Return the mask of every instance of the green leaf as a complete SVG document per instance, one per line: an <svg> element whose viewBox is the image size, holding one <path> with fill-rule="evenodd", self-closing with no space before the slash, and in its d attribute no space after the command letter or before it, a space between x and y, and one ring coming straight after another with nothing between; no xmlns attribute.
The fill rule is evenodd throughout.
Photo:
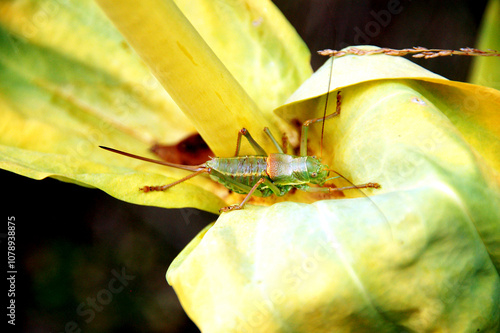
<svg viewBox="0 0 500 333"><path fill-rule="evenodd" d="M2 12L6 13L0 33L0 124L0 165L4 169L37 179L52 177L86 186L97 187L118 198L138 204L173 207L191 206L216 213L224 203L216 193L220 190L208 179L199 179L196 186L186 184L165 195L158 194L146 195L138 190L140 186L173 182L188 173L168 168L160 168L99 150L98 145L125 147L131 151L154 158L148 150L156 142L173 143L192 133L194 129L135 54L131 52L117 32L95 6L51 7L48 2L29 2L23 4L3 3ZM23 19L44 11L53 19L47 22L23 37ZM67 23L80 28L71 33ZM89 27L100 26L100 34ZM55 35L54 31L67 32L61 36ZM87 25L84 19L92 21L95 25ZM72 44L72 50L65 47Z"/></svg>
<svg viewBox="0 0 500 333"><path fill-rule="evenodd" d="M485 10L482 21L478 39L477 48L485 50L500 50L500 0L490 0ZM472 83L498 89L500 89L500 62L498 57L477 57L473 59L471 72L469 80Z"/></svg>
<svg viewBox="0 0 500 333"><path fill-rule="evenodd" d="M48 1L12 1L0 3L0 111L0 165L4 169L37 179L52 177L86 186L97 187L120 199L139 204L167 207L194 207L216 213L225 204L222 198L227 197L227 190L204 177L199 177L175 187L174 191L144 194L138 190L141 186L166 184L186 176L188 172L150 165L98 149L99 144L109 146L154 158L148 149L156 143L174 144L196 131L193 125L184 115L142 61L93 2L84 0L68 5ZM257 73L265 73L273 63L280 65L270 74L276 82L276 77L290 75L290 79L276 88L284 89L258 98L262 104L280 104L285 94L289 94L310 70L307 53L298 38L274 7L268 7L263 16L268 21L277 22L278 27L265 23L245 33L254 33L250 46L255 53L267 50L270 43L285 38L291 41L289 56L283 51L271 52L244 72L234 64L243 63L241 59L231 59L241 81L247 82ZM222 136L226 151L234 152L238 125L223 116L213 117L214 111L190 87L185 92L188 99L199 101L203 109L194 115L195 121L205 117L204 127L209 131L215 131L214 123L235 127L215 133L219 141ZM174 62L178 60L164 46L157 54L162 58L173 58L173 68L180 67ZM233 45L217 45L218 54L230 54L238 42ZM257 123L260 131L267 121L255 120L249 115L241 114L240 118L249 118L248 123ZM153 13L160 13L143 4L143 23ZM212 33L234 29L238 23L225 21L233 27L219 25ZM255 97L271 90L266 88L254 93ZM169 35L176 36L176 30L168 26ZM190 75L195 77L201 73L196 67ZM133 3L134 18L140 17ZM217 78L218 72L212 68L210 72ZM203 86L203 97L210 90ZM239 15L244 15L242 8L237 8ZM240 25L245 27L250 16ZM243 109L237 107L235 113L241 113ZM202 61L201 54L196 60Z"/></svg>
<svg viewBox="0 0 500 333"><path fill-rule="evenodd" d="M113 123L139 140L149 144L156 142L172 144L195 132L192 125L151 74L148 69L92 1L82 0L67 6L50 0L32 1L6 1L0 3L0 31L2 79L2 96L17 104L25 116L31 111L36 116L66 127L71 127L72 123L65 124L69 117L62 114L64 107L69 114L72 108L81 109L96 119L96 131L100 130L100 121Z"/></svg>
<svg viewBox="0 0 500 333"><path fill-rule="evenodd" d="M421 70L401 74L392 79L387 75L404 60L386 55L344 60L351 63L345 75L357 73L358 81L336 74L335 79L341 82L343 100L341 115L325 123L323 158L332 167L355 183L377 181L383 189L370 191L371 197L319 201L311 205L286 202L267 207L246 206L244 210L223 214L212 228L203 231L173 262L167 273L167 279L174 288L186 311L202 331L247 332L280 331L313 332L350 331L362 332L439 331L464 332L477 331L496 332L500 326L500 190L498 156L482 156L479 152L494 153L479 146L480 138L491 138L493 147L498 147L498 130L482 121L500 107L499 91L447 81ZM325 97L308 99L307 94L301 94L301 98L277 111L288 118L306 119L321 114ZM468 104L471 99L478 103L474 118ZM310 140L317 143L320 129L318 125ZM333 66L346 67L341 58ZM309 90L312 96L322 94L313 88ZM498 124L498 115L490 120ZM478 91L486 95L477 98ZM472 125L464 123L468 117Z"/></svg>

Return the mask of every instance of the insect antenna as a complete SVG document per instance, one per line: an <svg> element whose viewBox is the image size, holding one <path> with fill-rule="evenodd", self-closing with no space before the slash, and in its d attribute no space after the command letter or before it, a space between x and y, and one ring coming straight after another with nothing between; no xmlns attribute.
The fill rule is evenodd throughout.
<svg viewBox="0 0 500 333"><path fill-rule="evenodd" d="M333 65L335 57L331 57L332 59L331 63L329 76L327 88L323 115L321 132L320 147L320 157L322 158L323 143L324 139L323 140L324 134L326 116L328 105L331 86L333 74ZM337 32L335 26L333 26L333 37L334 45L337 38ZM327 3L327 8L331 15L333 12L333 8L331 7L329 3Z"/></svg>
<svg viewBox="0 0 500 333"><path fill-rule="evenodd" d="M122 155L136 159L148 162L162 165L176 168L190 171L195 172L197 172L204 169L206 164L202 164L194 166L177 164L171 163L169 162L152 159L145 157L118 150L116 149L103 146L99 146L100 148Z"/></svg>
<svg viewBox="0 0 500 333"><path fill-rule="evenodd" d="M328 85L325 102L323 116L322 126L321 130L320 149L320 157L322 157L323 143L324 132L326 116L328 105L332 79L333 73L333 65L334 57L332 57L331 65L330 68L330 72L329 76Z"/></svg>

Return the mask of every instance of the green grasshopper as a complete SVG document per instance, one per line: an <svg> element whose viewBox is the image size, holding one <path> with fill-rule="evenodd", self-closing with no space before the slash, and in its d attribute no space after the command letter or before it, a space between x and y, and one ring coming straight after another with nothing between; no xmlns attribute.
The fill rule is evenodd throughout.
<svg viewBox="0 0 500 333"><path fill-rule="evenodd" d="M263 148L253 139L248 130L244 128L239 131L237 139L236 150L234 157L225 158L221 157L214 157L202 164L194 166L176 164L152 159L132 154L107 147L99 146L109 151L137 159L158 164L185 170L192 171L193 173L172 183L159 186L145 186L140 189L145 192L156 191L164 191L176 185L203 173L208 173L213 180L218 182L236 193L247 194L241 203L221 208L220 212L242 209L252 195L263 197L272 195L283 196L293 188L308 192L321 192L325 193L364 188L380 188L380 184L374 183L355 185L349 182L351 186L337 188L322 186L328 181L340 177L345 178L321 162L321 158L307 155L307 136L309 125L318 122L323 122L323 127L325 121L339 115L341 107L341 95L340 90L337 94L337 104L336 111L330 115L319 118L310 119L304 122L301 129L300 156L291 155L286 153L286 144L282 149L267 127L263 129L279 152L267 154ZM242 135L246 138L257 153L251 156L239 156ZM336 176L329 178L330 172L334 172ZM320 186L311 186L313 184Z"/></svg>

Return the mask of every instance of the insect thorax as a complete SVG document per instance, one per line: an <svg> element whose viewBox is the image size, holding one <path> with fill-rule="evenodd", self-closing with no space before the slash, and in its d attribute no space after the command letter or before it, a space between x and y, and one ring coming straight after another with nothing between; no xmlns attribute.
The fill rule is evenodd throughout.
<svg viewBox="0 0 500 333"><path fill-rule="evenodd" d="M267 172L273 183L285 185L295 185L311 183L321 184L326 180L328 173L327 166L321 164L320 159L310 156L297 156L277 153L275 154L270 154L267 161Z"/></svg>

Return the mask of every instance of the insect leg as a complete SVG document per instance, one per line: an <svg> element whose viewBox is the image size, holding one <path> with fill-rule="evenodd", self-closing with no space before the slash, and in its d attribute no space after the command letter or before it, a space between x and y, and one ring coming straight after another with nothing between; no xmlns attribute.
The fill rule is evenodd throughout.
<svg viewBox="0 0 500 333"><path fill-rule="evenodd" d="M264 129L264 131L269 137L277 149L279 153L284 153L283 149L281 147L276 140L270 131L266 126Z"/></svg>
<svg viewBox="0 0 500 333"><path fill-rule="evenodd" d="M308 185L304 185L299 188L302 190L308 192L323 192L328 193L341 191L353 189L369 188L373 188L377 189L381 187L378 183L364 183L366 184L362 184L349 186L337 188L327 187L312 187Z"/></svg>
<svg viewBox="0 0 500 333"><path fill-rule="evenodd" d="M246 137L249 142L254 149L257 154L258 155L263 156L267 156L267 154L263 148L255 141L246 128L242 128L238 133L237 144L236 148L235 157L237 157L238 156L241 144L241 137L242 135Z"/></svg>
<svg viewBox="0 0 500 333"><path fill-rule="evenodd" d="M266 178L261 178L256 183L251 189L247 195L244 199L240 204L232 205L233 206L224 207L219 210L219 212L227 212L233 210L238 210L243 208L246 203L252 195L255 190L265 181L266 181Z"/></svg>
<svg viewBox="0 0 500 333"><path fill-rule="evenodd" d="M176 181L172 183L160 186L145 186L139 189L145 192L156 191L164 191L171 187L183 182L200 174L205 172L209 172L210 168L204 168Z"/></svg>
<svg viewBox="0 0 500 333"><path fill-rule="evenodd" d="M332 118L339 115L340 114L341 106L341 91L337 91L337 98L336 111L333 113L324 117L310 119L305 121L302 126L301 135L300 152L300 156L307 156L307 143L308 127L313 123L324 121Z"/></svg>

